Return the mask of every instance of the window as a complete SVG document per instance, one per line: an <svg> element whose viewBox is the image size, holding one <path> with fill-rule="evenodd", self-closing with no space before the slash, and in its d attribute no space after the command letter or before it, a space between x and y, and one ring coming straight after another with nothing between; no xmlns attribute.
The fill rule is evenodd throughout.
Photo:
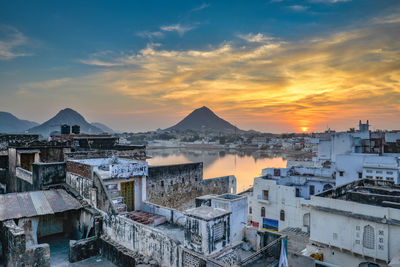
<svg viewBox="0 0 400 267"><path fill-rule="evenodd" d="M377 181L378 180L382 180L383 179L382 176L376 176Z"/></svg>
<svg viewBox="0 0 400 267"><path fill-rule="evenodd" d="M261 217L265 217L265 209L263 206L261 209Z"/></svg>
<svg viewBox="0 0 400 267"><path fill-rule="evenodd" d="M182 178L182 183L184 183L184 178Z"/></svg>
<svg viewBox="0 0 400 267"><path fill-rule="evenodd" d="M392 171L387 171L386 173L390 175L394 174L393 173Z"/></svg>
<svg viewBox="0 0 400 267"><path fill-rule="evenodd" d="M212 227L214 236L214 240L217 241L221 240L225 238L225 230L224 223L221 222L221 223L214 224Z"/></svg>
<svg viewBox="0 0 400 267"><path fill-rule="evenodd" d="M264 200L268 200L269 198L269 191L267 190L263 190L263 198Z"/></svg>
<svg viewBox="0 0 400 267"><path fill-rule="evenodd" d="M280 219L281 221L285 221L285 212L286 211L282 210L280 212Z"/></svg>
<svg viewBox="0 0 400 267"><path fill-rule="evenodd" d="M315 191L315 186L314 185L310 185L309 187L310 195L314 195Z"/></svg>
<svg viewBox="0 0 400 267"><path fill-rule="evenodd" d="M358 178L361 179L362 177L362 172L358 172Z"/></svg>
<svg viewBox="0 0 400 267"><path fill-rule="evenodd" d="M164 187L164 181L161 181L161 186Z"/></svg>
<svg viewBox="0 0 400 267"><path fill-rule="evenodd" d="M342 176L344 175L344 171L339 171L339 175Z"/></svg>
<svg viewBox="0 0 400 267"><path fill-rule="evenodd" d="M376 171L377 174L382 174L384 172L380 171Z"/></svg>
<svg viewBox="0 0 400 267"><path fill-rule="evenodd" d="M296 197L300 197L300 189L298 188L296 188L295 195Z"/></svg>
<svg viewBox="0 0 400 267"><path fill-rule="evenodd" d="M374 241L375 236L374 233L374 229L372 226L368 225L366 225L365 227L364 225L363 240L363 246L366 248L370 249L374 249Z"/></svg>
<svg viewBox="0 0 400 267"><path fill-rule="evenodd" d="M390 181L394 181L394 178L392 177L387 177L386 180Z"/></svg>
<svg viewBox="0 0 400 267"><path fill-rule="evenodd" d="M372 173L372 170L366 170L367 173Z"/></svg>
<svg viewBox="0 0 400 267"><path fill-rule="evenodd" d="M370 179L374 178L371 176L366 176L366 178Z"/></svg>
<svg viewBox="0 0 400 267"><path fill-rule="evenodd" d="M252 207L249 207L249 214L252 214Z"/></svg>

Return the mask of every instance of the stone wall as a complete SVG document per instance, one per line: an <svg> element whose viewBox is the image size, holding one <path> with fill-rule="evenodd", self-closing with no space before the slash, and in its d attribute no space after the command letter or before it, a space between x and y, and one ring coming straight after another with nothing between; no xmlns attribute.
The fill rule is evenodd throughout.
<svg viewBox="0 0 400 267"><path fill-rule="evenodd" d="M110 238L110 239L119 244L146 257L149 257L156 261L158 265L165 266L179 266L180 253L179 242L172 239L159 230L136 222L119 215L112 215L110 216L104 212L103 230L104 234Z"/></svg>
<svg viewBox="0 0 400 267"><path fill-rule="evenodd" d="M146 189L147 195L147 201L163 206L174 208L178 208L182 206L182 204L187 203L195 199L202 190L201 182L203 174L203 163L191 163L189 164L185 164L162 166L150 166Z"/></svg>
<svg viewBox="0 0 400 267"><path fill-rule="evenodd" d="M202 186L202 191L201 195L212 194L214 194L219 195L228 193L235 194L236 194L236 180L235 176L231 175L232 176L226 176L209 179L204 179L201 184Z"/></svg>
<svg viewBox="0 0 400 267"><path fill-rule="evenodd" d="M79 261L95 256L99 254L99 240L97 236L96 236L88 238L79 240L70 240L69 256L69 260L71 263Z"/></svg>
<svg viewBox="0 0 400 267"><path fill-rule="evenodd" d="M87 178L90 179L92 179L92 167L89 165L84 164L76 162L71 161L67 161L66 165L67 171L67 172L71 172Z"/></svg>
<svg viewBox="0 0 400 267"><path fill-rule="evenodd" d="M162 166L149 166L149 171L146 188L147 196L146 201L159 205L181 210L193 205L196 197L208 194L215 194L236 193L236 178L233 176L227 176L203 180L203 163L190 163L186 164L182 164Z"/></svg>

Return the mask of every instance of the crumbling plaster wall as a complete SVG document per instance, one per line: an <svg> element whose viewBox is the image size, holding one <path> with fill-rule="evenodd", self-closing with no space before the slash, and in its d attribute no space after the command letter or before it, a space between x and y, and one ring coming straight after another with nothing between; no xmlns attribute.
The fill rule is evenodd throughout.
<svg viewBox="0 0 400 267"><path fill-rule="evenodd" d="M115 242L129 249L137 252L146 257L150 257L157 261L158 264L162 266L179 266L179 262L181 250L179 248L179 242L172 239L159 230L136 222L119 215L109 215L104 212L103 228L104 234L109 237Z"/></svg>
<svg viewBox="0 0 400 267"><path fill-rule="evenodd" d="M8 267L31 266L35 266L50 267L50 249L48 244L39 244L28 246L26 244L26 236L23 228L17 226L13 220L9 220L1 223L0 232L1 241L3 245L3 249L5 260L5 265Z"/></svg>

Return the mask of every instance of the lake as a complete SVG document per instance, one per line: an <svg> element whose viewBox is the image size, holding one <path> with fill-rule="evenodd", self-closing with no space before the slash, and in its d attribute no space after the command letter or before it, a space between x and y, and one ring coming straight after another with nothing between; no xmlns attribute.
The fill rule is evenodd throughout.
<svg viewBox="0 0 400 267"><path fill-rule="evenodd" d="M255 152L247 151L249 152L239 152L223 150L204 150L182 149L148 149L147 154L152 157L148 162L150 166L177 164L184 163L203 162L203 175L204 179L219 177L229 175L235 175L237 182L237 192L243 191L249 188L253 185L254 178L260 176L263 168L272 167L286 167L286 160L283 156L271 153L260 154Z"/></svg>

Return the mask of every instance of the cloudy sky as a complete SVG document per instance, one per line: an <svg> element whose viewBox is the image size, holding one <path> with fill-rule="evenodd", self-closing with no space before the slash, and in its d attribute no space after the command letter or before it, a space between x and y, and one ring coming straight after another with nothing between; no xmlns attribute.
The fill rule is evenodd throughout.
<svg viewBox="0 0 400 267"><path fill-rule="evenodd" d="M344 130L357 125L359 119L369 119L374 129L400 129L400 1L372 0L319 0L297 1L274 0L254 1L98 1L12 1L0 2L0 110L10 112L21 118L43 123L62 109L68 107L75 109L91 121L98 121L118 130L139 131L170 127L194 109L205 105L230 122L245 130L252 129L269 132L299 132L305 126L310 132L331 129Z"/></svg>

